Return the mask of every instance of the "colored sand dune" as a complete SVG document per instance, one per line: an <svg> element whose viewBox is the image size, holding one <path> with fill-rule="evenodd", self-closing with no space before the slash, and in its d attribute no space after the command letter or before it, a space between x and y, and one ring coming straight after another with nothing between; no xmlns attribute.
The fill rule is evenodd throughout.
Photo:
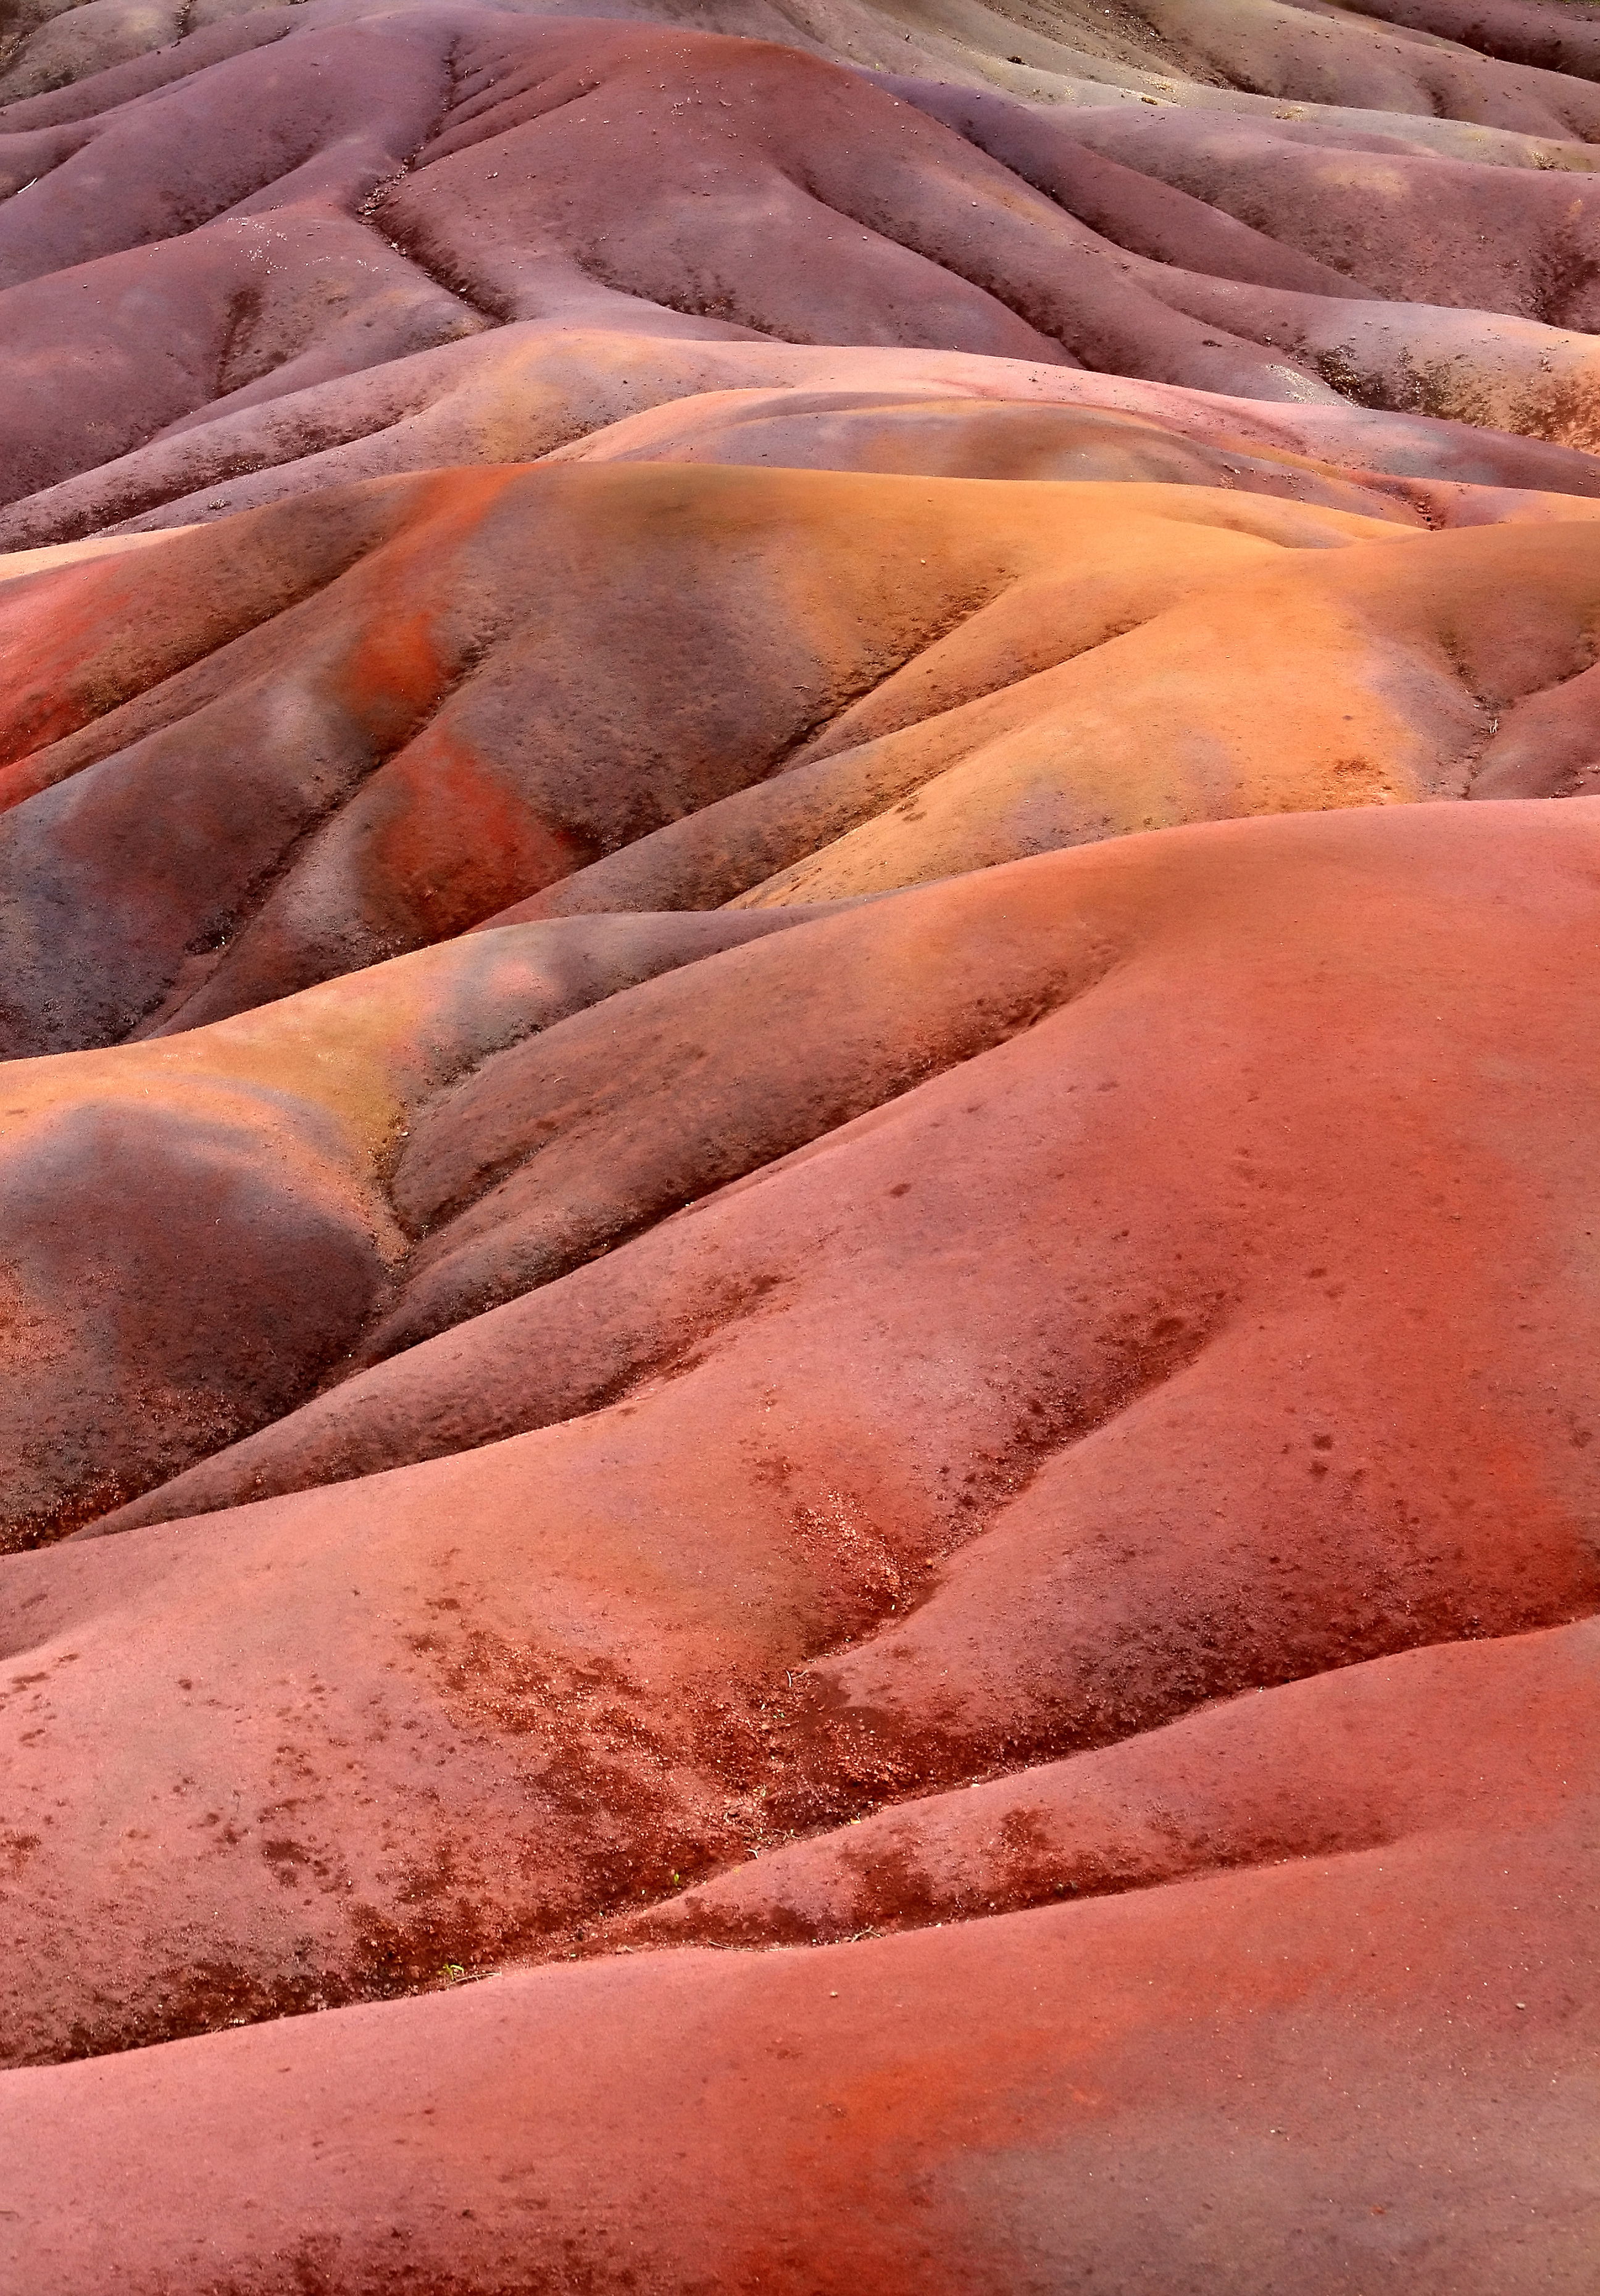
<svg viewBox="0 0 1600 2296"><path fill-rule="evenodd" d="M1579 0L717 0L571 13L447 0L18 0L0 26L0 2280L8 2296L1588 2296L1598 2253L1595 1839L1600 1784L1600 1223L1590 1209L1600 1072L1600 9Z"/></svg>

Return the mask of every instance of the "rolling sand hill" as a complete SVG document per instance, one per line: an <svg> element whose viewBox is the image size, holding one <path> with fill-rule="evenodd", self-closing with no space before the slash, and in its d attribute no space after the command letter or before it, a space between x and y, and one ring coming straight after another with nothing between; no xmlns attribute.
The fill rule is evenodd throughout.
<svg viewBox="0 0 1600 2296"><path fill-rule="evenodd" d="M1600 2238L1600 9L1575 0L624 0L580 16L511 0L6 0L0 38L0 2292L29 2296L1592 2296Z"/></svg>

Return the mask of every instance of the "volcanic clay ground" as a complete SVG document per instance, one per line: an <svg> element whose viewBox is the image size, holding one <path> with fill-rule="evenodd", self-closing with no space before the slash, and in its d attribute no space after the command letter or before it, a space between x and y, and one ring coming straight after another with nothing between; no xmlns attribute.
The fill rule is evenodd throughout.
<svg viewBox="0 0 1600 2296"><path fill-rule="evenodd" d="M0 2291L23 2296L1595 2296L1600 2226L1600 6L1545 0L627 0L583 19L518 0L4 0L0 81Z"/></svg>

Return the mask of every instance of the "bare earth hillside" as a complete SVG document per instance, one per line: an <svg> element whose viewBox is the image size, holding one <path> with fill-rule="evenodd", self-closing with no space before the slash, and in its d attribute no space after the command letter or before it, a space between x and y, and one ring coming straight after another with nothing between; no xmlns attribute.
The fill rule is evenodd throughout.
<svg viewBox="0 0 1600 2296"><path fill-rule="evenodd" d="M629 0L578 17L533 0L0 0L0 2296L1593 2296L1600 2252L1600 6L1563 0Z"/></svg>

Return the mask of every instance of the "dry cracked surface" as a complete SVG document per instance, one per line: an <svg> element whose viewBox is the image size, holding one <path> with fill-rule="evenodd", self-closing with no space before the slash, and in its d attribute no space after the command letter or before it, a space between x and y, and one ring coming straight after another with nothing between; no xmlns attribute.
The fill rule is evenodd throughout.
<svg viewBox="0 0 1600 2296"><path fill-rule="evenodd" d="M0 2291L14 2296L1591 2296L1600 2239L1600 7L1568 0L625 0L581 18L528 0L4 0L0 64Z"/></svg>

